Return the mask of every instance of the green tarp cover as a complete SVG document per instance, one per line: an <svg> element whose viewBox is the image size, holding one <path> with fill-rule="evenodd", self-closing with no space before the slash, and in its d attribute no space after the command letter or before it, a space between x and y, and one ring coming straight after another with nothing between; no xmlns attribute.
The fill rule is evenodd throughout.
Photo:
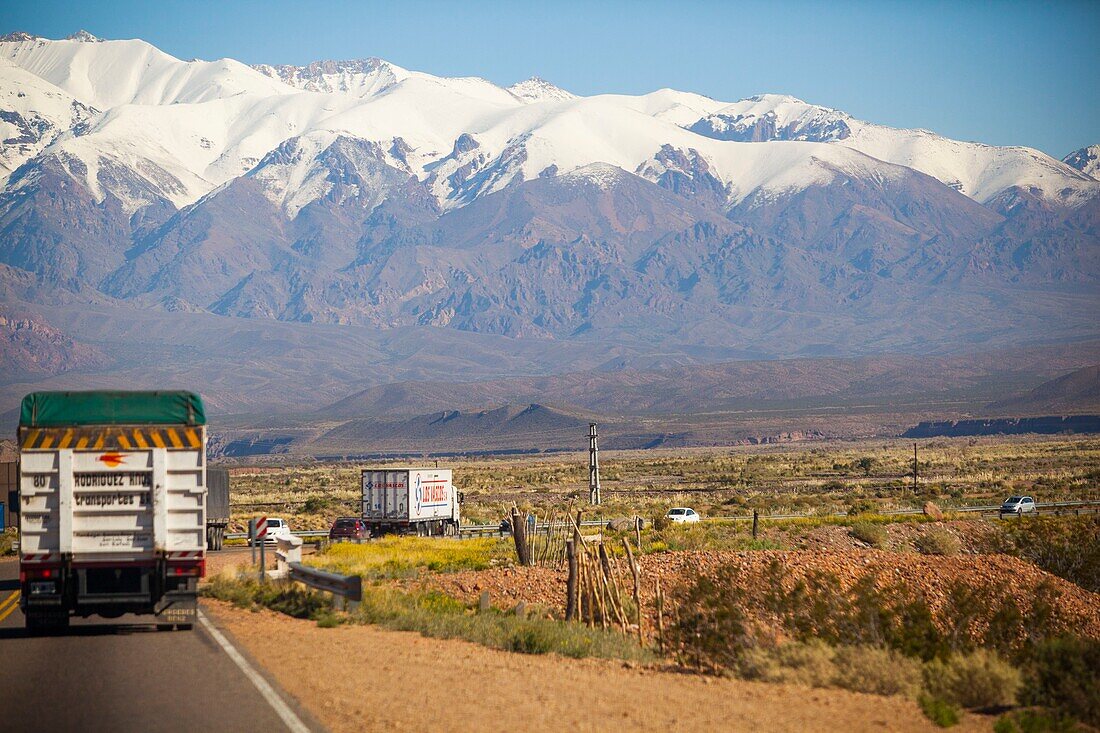
<svg viewBox="0 0 1100 733"><path fill-rule="evenodd" d="M50 427L84 425L130 425L167 424L197 426L205 424L205 414L202 400L196 393L183 391L79 391L75 392L37 392L26 395L22 401L20 427Z"/></svg>

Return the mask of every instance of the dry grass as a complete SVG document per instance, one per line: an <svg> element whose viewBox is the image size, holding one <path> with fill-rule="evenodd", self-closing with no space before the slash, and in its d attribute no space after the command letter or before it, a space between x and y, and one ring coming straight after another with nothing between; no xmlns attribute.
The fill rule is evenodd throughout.
<svg viewBox="0 0 1100 733"><path fill-rule="evenodd" d="M600 516L653 516L675 505L691 505L706 516L747 515L755 508L765 514L834 513L859 508L868 513L919 507L929 499L945 507L998 502L1011 493L1028 493L1045 502L1071 498L1100 498L1100 437L1059 436L938 439L919 441L918 490L911 488L912 442L898 440L703 449L603 452L601 469L605 500ZM513 503L542 515L575 499L584 504L587 498L585 453L515 458L456 459L447 463L455 470L455 483L466 495L464 512L467 523L495 523L505 516ZM274 506L239 506L233 514L237 523L262 513L287 517L296 528L324 529L338 516L355 513L361 464L310 464L235 470L233 480L234 504L263 503Z"/></svg>
<svg viewBox="0 0 1100 733"><path fill-rule="evenodd" d="M452 539L391 536L361 544L341 543L330 545L322 552L309 556L308 565L348 575L360 575L368 579L381 578L408 577L423 569L435 572L485 569L494 564L510 559L512 552L510 541L490 538L477 538L459 542Z"/></svg>

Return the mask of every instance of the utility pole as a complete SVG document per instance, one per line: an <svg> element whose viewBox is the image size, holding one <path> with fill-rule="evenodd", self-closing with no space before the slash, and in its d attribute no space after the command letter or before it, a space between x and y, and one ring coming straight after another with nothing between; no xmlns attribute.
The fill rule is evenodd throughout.
<svg viewBox="0 0 1100 733"><path fill-rule="evenodd" d="M914 443L913 464L913 490L915 494L917 492L918 474L917 444L918 443Z"/></svg>
<svg viewBox="0 0 1100 733"><path fill-rule="evenodd" d="M594 505L601 505L601 496L598 457L598 447L596 427L596 423L590 423L589 438L589 477L590 503Z"/></svg>

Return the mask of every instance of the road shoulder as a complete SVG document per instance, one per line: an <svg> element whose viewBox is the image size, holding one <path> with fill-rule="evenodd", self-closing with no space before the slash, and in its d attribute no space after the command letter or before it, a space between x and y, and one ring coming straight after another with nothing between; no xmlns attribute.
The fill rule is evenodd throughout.
<svg viewBox="0 0 1100 733"><path fill-rule="evenodd" d="M269 611L247 612L220 601L204 601L245 649L260 659L293 659L295 663L268 669L270 675L332 731L413 730L471 731L501 726L503 721L518 718L527 730L578 730L695 731L728 730L781 731L938 731L909 699L723 679L640 668L603 660L573 660L552 655L534 656L497 651L463 641L429 639L414 633L391 631L369 626L345 626L329 629ZM989 730L990 718L967 714L955 731Z"/></svg>

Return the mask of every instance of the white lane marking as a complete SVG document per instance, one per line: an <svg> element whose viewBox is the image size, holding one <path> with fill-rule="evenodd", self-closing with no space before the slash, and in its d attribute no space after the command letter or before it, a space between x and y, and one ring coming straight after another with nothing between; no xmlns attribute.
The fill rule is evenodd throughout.
<svg viewBox="0 0 1100 733"><path fill-rule="evenodd" d="M197 617L205 629L255 686L264 698L282 720L290 731L294 733L310 733L309 729L282 699L266 680L256 671L240 653L214 626L199 609Z"/></svg>

